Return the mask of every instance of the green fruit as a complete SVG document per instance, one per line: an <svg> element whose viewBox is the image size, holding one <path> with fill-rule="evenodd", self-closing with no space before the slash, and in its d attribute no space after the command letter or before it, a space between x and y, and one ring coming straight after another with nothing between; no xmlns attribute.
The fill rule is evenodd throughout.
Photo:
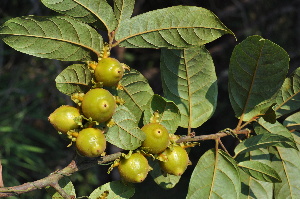
<svg viewBox="0 0 300 199"><path fill-rule="evenodd" d="M167 173L178 176L182 175L185 171L187 167L189 164L189 158L187 153L186 150L179 146L174 146L172 149L168 148L162 153L167 159L167 161L166 162L160 161L162 162L159 162L161 169Z"/></svg>
<svg viewBox="0 0 300 199"><path fill-rule="evenodd" d="M65 105L58 108L52 113L50 115L48 118L48 119L53 126L59 131L65 133L71 130L78 128L79 126L75 121L74 119L79 116L81 115L78 109L74 107L66 105Z"/></svg>
<svg viewBox="0 0 300 199"><path fill-rule="evenodd" d="M141 129L146 135L146 139L143 141L141 146L143 147L151 153L156 154L163 152L167 147L169 143L169 134L166 128L162 125L158 123L149 123L142 127Z"/></svg>
<svg viewBox="0 0 300 199"><path fill-rule="evenodd" d="M118 168L121 178L125 181L133 183L139 183L143 181L147 177L148 173L151 169L146 158L141 154L139 153L133 153L128 159L124 158L121 159L119 164Z"/></svg>
<svg viewBox="0 0 300 199"><path fill-rule="evenodd" d="M112 94L108 91L104 89L100 88L95 88L97 89L92 89L85 94L82 101L82 111L84 115L88 118L92 118L94 121L98 121L100 123L107 121L111 118L115 111L116 105L115 99L114 98Z"/></svg>
<svg viewBox="0 0 300 199"><path fill-rule="evenodd" d="M103 86L116 86L123 76L124 72L124 70L120 62L117 60L113 58L107 57L109 58L102 58L98 63L96 68L94 72L95 73L95 77L97 82L102 82L103 84Z"/></svg>
<svg viewBox="0 0 300 199"><path fill-rule="evenodd" d="M106 140L104 135L102 131L96 128L87 128L80 131L76 139L76 146L77 150L81 155L89 157L97 157L99 156L105 151L106 147Z"/></svg>

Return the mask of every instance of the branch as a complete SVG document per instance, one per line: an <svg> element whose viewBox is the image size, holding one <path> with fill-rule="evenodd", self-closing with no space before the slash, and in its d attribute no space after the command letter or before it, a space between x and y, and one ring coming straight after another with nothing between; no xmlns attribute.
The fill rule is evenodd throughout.
<svg viewBox="0 0 300 199"><path fill-rule="evenodd" d="M2 174L2 168L1 159L0 161L0 188L3 187L4 187L3 179Z"/></svg>

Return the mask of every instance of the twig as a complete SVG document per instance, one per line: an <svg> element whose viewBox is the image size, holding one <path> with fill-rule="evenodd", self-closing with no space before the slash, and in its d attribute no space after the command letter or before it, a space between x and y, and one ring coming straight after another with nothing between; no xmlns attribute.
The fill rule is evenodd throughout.
<svg viewBox="0 0 300 199"><path fill-rule="evenodd" d="M2 168L1 159L0 161L0 188L3 187L4 187L3 179L2 174Z"/></svg>

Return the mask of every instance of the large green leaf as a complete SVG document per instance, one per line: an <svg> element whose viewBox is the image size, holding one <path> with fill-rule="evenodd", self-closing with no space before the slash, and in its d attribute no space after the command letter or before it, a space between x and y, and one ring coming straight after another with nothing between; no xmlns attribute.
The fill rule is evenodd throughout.
<svg viewBox="0 0 300 199"><path fill-rule="evenodd" d="M294 113L293 115L291 115L284 120L283 125L287 127L288 129L293 130L300 130L300 112L298 112Z"/></svg>
<svg viewBox="0 0 300 199"><path fill-rule="evenodd" d="M266 182L257 180L246 173L242 170L240 170L240 175L242 183L241 186L241 192L240 199L247 199L251 198L256 199L272 199L273 194L273 183ZM262 163L270 166L271 165L270 156L268 149L264 149L260 148L261 149L254 150L247 153L243 153L244 157L241 156L242 154L235 159L239 162L244 161L250 161L250 160L258 162L258 161Z"/></svg>
<svg viewBox="0 0 300 199"><path fill-rule="evenodd" d="M101 198L110 199L128 199L132 197L134 195L135 189L133 185L134 184L127 183L129 184L124 184L123 182L119 181L113 181L103 185L96 189L90 194L89 199L97 199Z"/></svg>
<svg viewBox="0 0 300 199"><path fill-rule="evenodd" d="M279 94L276 99L277 105L275 108L276 112L276 115L279 117L285 114L289 114L298 109L300 109L300 68L297 68L290 77L286 78L282 87Z"/></svg>
<svg viewBox="0 0 300 199"><path fill-rule="evenodd" d="M128 150L133 150L137 148L141 145L141 142L145 139L145 135L143 131L138 127L138 122L135 117L129 110L128 108L122 105L121 105L117 107L115 112L112 118L115 123L115 125L109 128L107 134L106 132L106 137L107 141L116 146L123 149Z"/></svg>
<svg viewBox="0 0 300 199"><path fill-rule="evenodd" d="M61 92L67 95L71 95L74 93L80 93L78 92L84 93L88 91L91 88L92 84L91 82L92 78L92 74L91 72L85 64L74 64L70 66L69 66L65 69L57 76L55 80L57 89Z"/></svg>
<svg viewBox="0 0 300 199"><path fill-rule="evenodd" d="M102 50L103 42L102 37L96 31L96 30L85 24L68 17L63 16L49 17L39 17L29 16L27 17L20 17L11 19L4 23L0 28L0 36L6 44L19 51L25 53L35 56L44 58L55 59L66 61L81 61L96 60Z"/></svg>
<svg viewBox="0 0 300 199"><path fill-rule="evenodd" d="M210 11L203 8L191 6L175 6L173 7L165 8L141 14L128 20L121 24L116 34L116 40L120 42L120 46L131 48L184 48L203 45L212 41L218 38L224 34L234 34Z"/></svg>
<svg viewBox="0 0 300 199"><path fill-rule="evenodd" d="M144 124L146 124L150 123L154 113L158 113L159 116L158 121L161 124L167 129L169 133L175 133L178 127L178 123L180 122L180 117L178 107L171 101L169 101L162 97L158 95L153 95L152 99L149 101L148 106L145 110L144 113Z"/></svg>
<svg viewBox="0 0 300 199"><path fill-rule="evenodd" d="M114 30L116 26L116 21L115 17L113 13L112 7L108 4L106 0L99 0L95 1L87 0L42 0L42 3L47 7L53 10L66 15L76 18L76 19L86 23L96 23L100 21L101 21L108 31L110 32Z"/></svg>
<svg viewBox="0 0 300 199"><path fill-rule="evenodd" d="M133 12L135 1L136 0L114 0L114 12L119 25L125 21L125 20L130 19L131 16Z"/></svg>
<svg viewBox="0 0 300 199"><path fill-rule="evenodd" d="M202 198L208 199L212 198L235 199L239 199L239 195L241 191L241 183L238 168L235 161L229 156L220 150L217 152L214 150L209 150L200 158L192 174L190 181L188 190L187 199L197 199Z"/></svg>
<svg viewBox="0 0 300 199"><path fill-rule="evenodd" d="M187 128L187 127L196 128L200 126L210 118L215 110L217 99L217 79L213 62L211 55L205 48L206 47L202 46L198 47L180 50L176 50L162 49L161 60L161 70L164 94L166 98L174 102L180 110L181 118L180 126Z"/></svg>
<svg viewBox="0 0 300 199"><path fill-rule="evenodd" d="M118 90L118 96L125 100L125 104L124 104L135 116L138 121L140 120L142 113L145 109L147 104L154 94L152 89L148 83L147 79L139 72L137 70L131 69L130 71L125 73L125 74L119 83L123 86L123 90Z"/></svg>
<svg viewBox="0 0 300 199"><path fill-rule="evenodd" d="M278 146L279 144L283 144L291 141L290 139L284 136L275 134L267 133L263 133L249 138L245 140L238 144L234 150L236 156L240 154L255 150L257 149L264 148L271 146Z"/></svg>
<svg viewBox="0 0 300 199"><path fill-rule="evenodd" d="M231 103L237 117L241 118L244 121L248 121L253 117L265 113L274 102L278 91L281 87L287 73L289 65L289 56L282 48L274 43L259 36L250 36L234 48L230 61L229 72L229 95Z"/></svg>
<svg viewBox="0 0 300 199"><path fill-rule="evenodd" d="M274 186L274 199L280 199L287 198L296 199L300 198L300 156L299 151L289 148L278 147L274 148L271 148L270 151L274 156L272 158L272 166L278 173L281 179L282 179L282 183L275 183Z"/></svg>

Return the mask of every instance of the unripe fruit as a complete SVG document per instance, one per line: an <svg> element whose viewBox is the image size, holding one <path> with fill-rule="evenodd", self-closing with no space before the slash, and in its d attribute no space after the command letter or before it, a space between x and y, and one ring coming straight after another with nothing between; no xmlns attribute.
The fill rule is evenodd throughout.
<svg viewBox="0 0 300 199"><path fill-rule="evenodd" d="M151 169L146 158L141 154L139 153L134 153L127 159L125 158L121 159L119 164L118 168L121 178L125 181L133 183L139 183L143 181L144 181L148 174L148 173Z"/></svg>
<svg viewBox="0 0 300 199"><path fill-rule="evenodd" d="M77 150L81 155L89 157L97 157L99 156L105 151L106 147L106 141L105 136L102 131L96 128L87 128L80 131L76 139L76 146Z"/></svg>
<svg viewBox="0 0 300 199"><path fill-rule="evenodd" d="M124 70L120 62L117 60L113 58L109 57L105 58L103 58L99 61L97 66L94 72L95 74L95 78L97 82L103 82L103 86L116 86L123 76L124 72Z"/></svg>
<svg viewBox="0 0 300 199"><path fill-rule="evenodd" d="M112 94L108 91L104 89L100 88L95 88L97 89L92 89L85 94L82 101L82 111L85 116L99 122L100 123L104 122L110 119L114 113L115 112L116 104L115 100Z"/></svg>
<svg viewBox="0 0 300 199"><path fill-rule="evenodd" d="M146 139L143 141L141 146L143 147L151 153L156 154L163 152L167 147L169 143L169 134L166 128L162 125L158 123L149 123L142 127L141 129L146 135Z"/></svg>
<svg viewBox="0 0 300 199"><path fill-rule="evenodd" d="M80 116L80 113L78 109L74 107L66 105L62 106L61 106L58 108L52 113L50 115L48 118L48 119L53 126L59 131L65 133L71 130L78 128L79 126L75 121L74 119L79 116Z"/></svg>
<svg viewBox="0 0 300 199"><path fill-rule="evenodd" d="M162 153L162 154L166 156L167 160L166 162L159 162L161 169L167 173L178 176L182 175L185 171L187 167L189 164L189 158L187 153L186 150L179 146L174 146L172 149L168 148Z"/></svg>

